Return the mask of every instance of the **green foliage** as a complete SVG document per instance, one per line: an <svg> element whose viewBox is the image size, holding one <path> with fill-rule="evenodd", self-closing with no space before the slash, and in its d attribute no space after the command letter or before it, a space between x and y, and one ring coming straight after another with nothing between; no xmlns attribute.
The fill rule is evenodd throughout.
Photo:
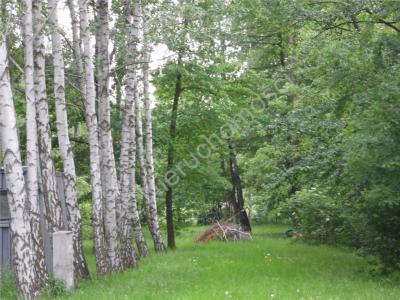
<svg viewBox="0 0 400 300"><path fill-rule="evenodd" d="M77 193L78 201L81 202L86 202L90 200L91 198L91 189L90 180L89 176L78 176L77 179Z"/></svg>
<svg viewBox="0 0 400 300"><path fill-rule="evenodd" d="M246 196L250 191L253 199L251 206L253 221L292 221L294 226L303 232L305 239L329 243L339 243L355 247L363 255L378 258L387 271L399 268L399 193L400 169L399 88L400 54L398 7L397 1L383 1L373 4L367 1L349 1L327 2L278 0L270 2L241 0L228 3L216 0L173 3L164 2L161 8L169 17L163 18L157 41L163 41L173 53L181 55L181 64L173 57L155 74L157 105L155 109L155 139L158 179L164 177L170 114L176 76L181 73L184 91L178 108L177 135L174 144L177 162L188 159L195 148L204 141L201 136L218 133L221 126L231 122L238 128L231 137L237 149L240 172ZM202 161L199 168L187 171L174 189L175 213L178 220L183 223L198 218L202 223L218 214L218 207L226 205L230 188L229 173L221 167L227 160L227 147L222 142L213 152L210 159ZM250 117L237 119L236 114L250 107L254 99L263 100L267 107L253 112ZM220 22L220 14L225 16L224 22ZM177 22L179 15L184 22Z"/></svg>
<svg viewBox="0 0 400 300"><path fill-rule="evenodd" d="M317 188L312 188L309 190L302 190L298 192L281 206L279 211L282 217L289 219L292 225L295 229L299 230L305 239L328 243L336 243L337 239L338 231L343 228L343 221L341 215L341 208L330 197L325 195L324 191L321 191Z"/></svg>
<svg viewBox="0 0 400 300"><path fill-rule="evenodd" d="M245 171L245 183L265 205L257 210L273 219L292 220L293 226L303 232L305 239L331 243L340 243L355 247L364 255L379 260L381 267L377 268L386 272L399 268L400 224L399 220L400 198L399 150L400 144L398 116L399 112L399 55L398 22L394 22L395 29L382 21L395 20L397 13L387 8L399 5L391 1L385 1L376 6L370 6L367 1L319 2L299 1L278 12L261 2L242 1L247 7L236 7L239 14L237 26L248 29L246 39L236 41L248 49L248 61L261 77L270 74L270 87L266 94L268 109L261 125L264 130L258 130L250 148L246 148L241 163ZM294 43L285 43L280 28L293 39ZM247 141L254 132L254 125L243 134ZM253 16L242 21L243 14ZM277 62L281 57L281 67Z"/></svg>
<svg viewBox="0 0 400 300"><path fill-rule="evenodd" d="M288 222L304 233L304 239L326 243L338 243L353 247L370 261L375 272L389 272L400 269L400 111L400 43L399 0L372 1L248 0L160 1L149 0L149 43L165 45L169 51L161 66L152 73L156 102L154 109L153 130L157 182L163 182L165 178L171 109L178 73L182 76L182 92L178 109L176 137L174 141L175 169L179 175L179 181L174 188L174 217L180 230L188 224L208 223L214 219L230 217L228 195L231 189L227 140L223 138L212 148L208 157L199 160L196 168L184 167L184 162L192 162L198 146L205 143L205 137L220 135L222 127L233 124L235 128L230 137L235 147L246 200L245 206L251 214L252 221ZM83 237L91 238L91 200L89 151L82 98L75 87L80 85L71 49L65 46L66 92L70 135L76 162L78 195L83 221ZM120 0L113 0L112 7L115 17L115 25L111 33L115 48L112 56L115 62L112 72L112 93L116 97L112 104L112 127L116 157L118 163L121 128L121 108L123 104L127 52L124 6ZM21 141L26 140L24 82L22 73L14 63L9 66ZM52 59L48 57L46 71L53 144L57 150L54 104L52 100ZM7 42L10 54L18 65L23 66L23 50L18 30L11 30ZM164 191L160 185L157 192L161 225L165 226L164 211ZM263 101L264 107L255 109L243 117L237 114L248 112L254 100ZM59 151L55 150L56 169L62 169ZM22 159L26 154L25 143L21 143Z"/></svg>
<svg viewBox="0 0 400 300"><path fill-rule="evenodd" d="M46 289L45 293L52 298L62 297L63 296L67 294L67 289L64 282L61 280L57 279L52 276L50 276Z"/></svg>
<svg viewBox="0 0 400 300"><path fill-rule="evenodd" d="M80 203L79 208L80 208L82 223L81 221L82 227L82 235L84 240L88 240L92 239L93 233L91 221L92 209L92 204L89 202L82 202L84 203Z"/></svg>

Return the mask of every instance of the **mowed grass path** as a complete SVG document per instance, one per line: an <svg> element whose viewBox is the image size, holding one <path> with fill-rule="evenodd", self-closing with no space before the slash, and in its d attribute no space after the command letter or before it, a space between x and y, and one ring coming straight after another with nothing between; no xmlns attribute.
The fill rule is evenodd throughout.
<svg viewBox="0 0 400 300"><path fill-rule="evenodd" d="M58 299L104 300L119 299L159 299L163 300L196 299L208 300L215 299L337 299L374 299L400 299L400 288L380 280L370 278L362 271L365 267L365 261L346 250L332 247L308 245L283 239L284 228L277 226L255 226L254 231L254 238L250 241L230 243L214 242L207 244L195 244L192 237L205 228L187 228L178 237L178 249L163 255L152 254L149 258L141 259L139 268L110 276L106 278L80 283L78 289ZM86 248L91 269L94 269L94 258L89 243Z"/></svg>

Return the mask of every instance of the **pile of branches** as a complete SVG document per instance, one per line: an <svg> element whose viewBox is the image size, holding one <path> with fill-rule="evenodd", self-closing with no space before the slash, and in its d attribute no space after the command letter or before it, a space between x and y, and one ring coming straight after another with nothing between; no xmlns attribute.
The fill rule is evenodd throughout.
<svg viewBox="0 0 400 300"><path fill-rule="evenodd" d="M195 241L201 243L206 243L212 240L231 241L247 240L252 238L251 234L242 230L239 225L232 223L228 221L218 221L212 225L209 229L199 236Z"/></svg>

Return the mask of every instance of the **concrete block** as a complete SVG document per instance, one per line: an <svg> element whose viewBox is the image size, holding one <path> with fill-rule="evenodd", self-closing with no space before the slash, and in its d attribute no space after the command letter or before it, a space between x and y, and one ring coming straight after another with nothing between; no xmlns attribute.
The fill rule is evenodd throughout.
<svg viewBox="0 0 400 300"><path fill-rule="evenodd" d="M59 231L54 233L53 234L52 242L53 244L53 274L56 279L62 280L65 284L68 289L73 288L75 284L74 273L73 260L74 256L73 243L73 235L72 231Z"/></svg>

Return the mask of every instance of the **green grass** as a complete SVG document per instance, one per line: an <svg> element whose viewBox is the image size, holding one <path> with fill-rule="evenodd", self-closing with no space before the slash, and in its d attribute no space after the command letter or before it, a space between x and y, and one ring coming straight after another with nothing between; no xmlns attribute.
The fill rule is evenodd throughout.
<svg viewBox="0 0 400 300"><path fill-rule="evenodd" d="M362 271L366 266L362 259L343 249L324 246L312 246L282 239L284 228L279 226L257 226L252 241L229 243L214 242L207 244L195 244L192 237L205 228L189 228L184 230L178 238L178 249L163 255L153 255L140 261L140 268L131 270L102 279L80 283L78 289L58 299L106 300L115 299L273 299L400 299L400 288L380 280L374 280ZM89 263L93 272L94 260L90 244L86 244Z"/></svg>
<svg viewBox="0 0 400 300"><path fill-rule="evenodd" d="M364 260L345 249L325 246L313 246L286 240L282 238L285 228L278 226L256 226L254 230L254 239L249 241L227 243L215 242L207 244L197 244L193 242L193 237L205 228L186 228L177 239L178 249L163 255L152 254L152 256L141 260L139 268L110 276L104 279L80 283L78 289L56 299L106 300L115 299L160 299L164 300L195 299L292 299L374 299L400 299L400 288L383 280L373 279L362 270L366 267ZM85 244L91 269L95 266L90 244Z"/></svg>

